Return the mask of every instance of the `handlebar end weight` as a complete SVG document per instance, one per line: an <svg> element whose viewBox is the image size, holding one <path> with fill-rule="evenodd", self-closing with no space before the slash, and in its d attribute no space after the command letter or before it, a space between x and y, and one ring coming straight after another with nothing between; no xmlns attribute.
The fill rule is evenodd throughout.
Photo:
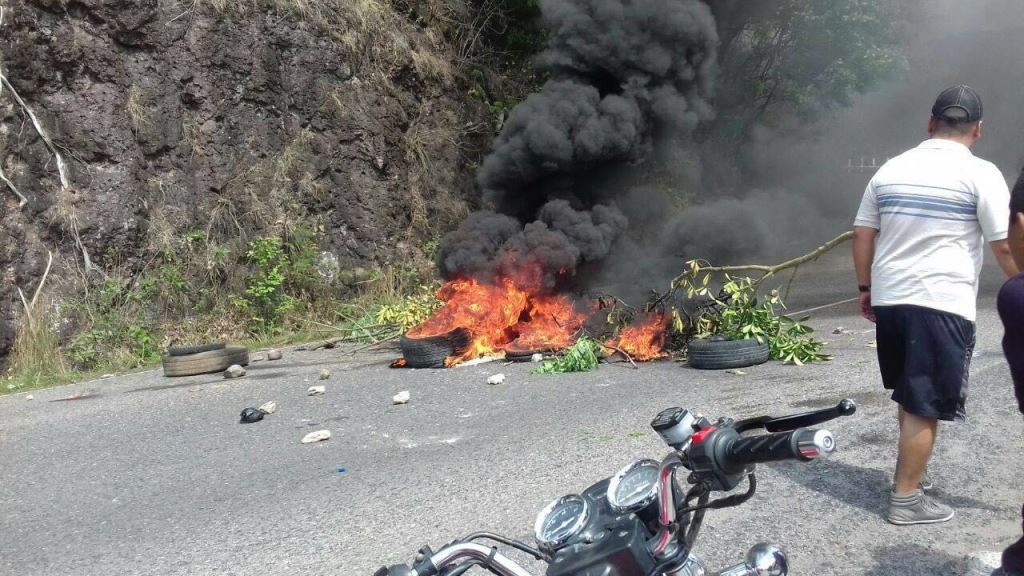
<svg viewBox="0 0 1024 576"><path fill-rule="evenodd" d="M854 414L856 411L856 405L854 401L850 399L842 399L836 407L836 411L843 416L848 416Z"/></svg>

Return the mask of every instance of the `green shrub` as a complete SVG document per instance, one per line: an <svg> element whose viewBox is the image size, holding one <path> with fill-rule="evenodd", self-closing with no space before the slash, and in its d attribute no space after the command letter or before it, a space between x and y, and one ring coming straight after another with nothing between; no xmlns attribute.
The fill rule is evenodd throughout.
<svg viewBox="0 0 1024 576"><path fill-rule="evenodd" d="M259 237L250 242L245 257L254 267L248 278L244 296L237 296L232 299L235 306L248 313L260 332L270 334L276 333L280 331L284 315L300 306L300 302L285 292L286 277L284 271L288 263L288 256L284 251L281 239L277 237Z"/></svg>

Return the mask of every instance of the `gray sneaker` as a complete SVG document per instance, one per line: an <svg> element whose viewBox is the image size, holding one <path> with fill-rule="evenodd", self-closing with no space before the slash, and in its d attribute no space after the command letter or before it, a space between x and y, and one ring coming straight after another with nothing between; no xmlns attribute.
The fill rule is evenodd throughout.
<svg viewBox="0 0 1024 576"><path fill-rule="evenodd" d="M953 509L938 502L925 494L923 490L920 489L909 495L905 496L898 496L890 491L888 511L886 519L892 524L901 525L926 524L945 522L953 518L955 513Z"/></svg>

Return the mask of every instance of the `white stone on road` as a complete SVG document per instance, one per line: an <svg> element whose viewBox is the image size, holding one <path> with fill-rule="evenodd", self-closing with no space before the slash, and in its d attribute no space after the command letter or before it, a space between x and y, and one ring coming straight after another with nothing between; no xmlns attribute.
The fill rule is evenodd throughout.
<svg viewBox="0 0 1024 576"><path fill-rule="evenodd" d="M311 396L322 395L325 393L326 387L321 385L322 386L310 386L307 390L307 395Z"/></svg>
<svg viewBox="0 0 1024 576"><path fill-rule="evenodd" d="M301 442L305 444L313 443L328 440L331 436L331 432L328 430L319 430L307 434L302 438Z"/></svg>
<svg viewBox="0 0 1024 576"><path fill-rule="evenodd" d="M487 384L493 385L497 385L502 384L505 380L505 376L502 372L491 376L487 380Z"/></svg>
<svg viewBox="0 0 1024 576"><path fill-rule="evenodd" d="M234 378L238 378L246 375L246 370L238 364L234 364L229 367L224 373L224 378L229 379Z"/></svg>
<svg viewBox="0 0 1024 576"><path fill-rule="evenodd" d="M408 403L411 398L410 391L403 391L393 396L392 400L394 405L404 404Z"/></svg>

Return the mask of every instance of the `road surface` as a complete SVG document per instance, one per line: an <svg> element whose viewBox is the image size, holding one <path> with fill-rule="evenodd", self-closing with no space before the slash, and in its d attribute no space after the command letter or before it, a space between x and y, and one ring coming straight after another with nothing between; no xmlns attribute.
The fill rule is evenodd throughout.
<svg viewBox="0 0 1024 576"><path fill-rule="evenodd" d="M846 396L859 402L856 416L833 423L841 451L828 461L760 467L758 495L744 507L710 513L696 551L714 567L734 563L756 541L776 542L789 552L793 575L955 575L959 559L977 549L999 549L1019 535L1024 436L998 343L1001 331L991 302L999 276L988 272L980 303L978 355L973 364L969 422L942 426L932 472L940 499L957 507L957 516L950 524L895 528L881 519L894 460L895 410L880 386L872 350L873 329L849 305L822 311L814 320L836 357L833 362L799 368L772 363L747 370L746 376L693 371L676 362L651 363L634 370L622 365L605 365L593 373L552 376L531 375L531 366L491 364L447 370L394 370L387 367L393 353L350 355L341 350L287 351L283 361L253 363L246 378L228 381L215 375L170 380L153 371L33 392L0 397L0 574L7 576L212 575L367 575L383 563L407 562L421 544L437 545L473 530L486 529L528 539L536 512L553 498L585 488L639 457L660 458L667 450L647 424L660 409L678 404L707 415L745 416L825 407ZM792 297L795 308L849 297L851 281L844 253L801 271L804 284ZM256 424L238 424L240 410L275 400L279 411ZM316 445L299 444L304 433L329 428L333 438ZM306 397L306 387L320 382L328 387L324 397ZM409 405L393 406L390 397L406 389L412 394ZM487 376L500 371L508 376L503 385L486 385ZM325 366L333 373L326 383L316 379ZM841 325L851 333L831 335Z"/></svg>

